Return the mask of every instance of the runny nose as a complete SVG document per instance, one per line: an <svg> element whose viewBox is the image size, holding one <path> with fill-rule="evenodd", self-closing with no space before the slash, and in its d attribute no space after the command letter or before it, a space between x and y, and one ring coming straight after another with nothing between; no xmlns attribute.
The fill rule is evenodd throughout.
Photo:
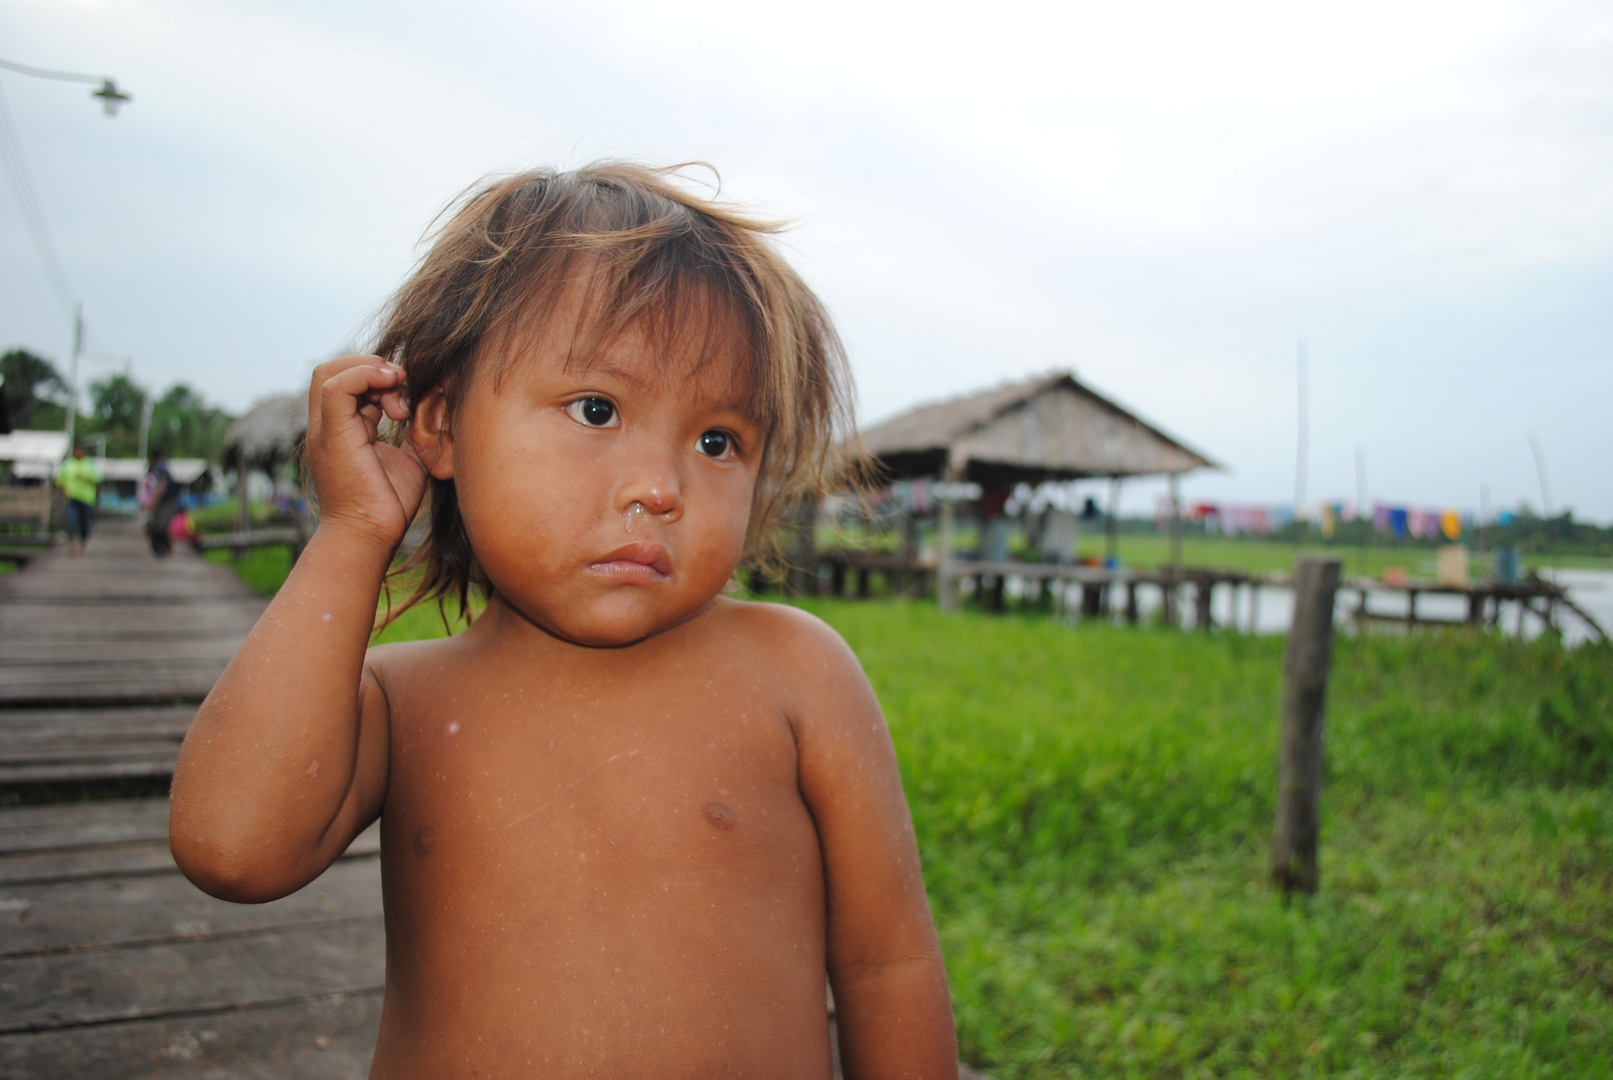
<svg viewBox="0 0 1613 1080"><path fill-rule="evenodd" d="M664 518L669 522L674 519L675 512L678 508L678 500L658 491L651 491L643 498L635 498L622 513L624 527L628 533L632 533L636 525L641 519L652 516Z"/></svg>

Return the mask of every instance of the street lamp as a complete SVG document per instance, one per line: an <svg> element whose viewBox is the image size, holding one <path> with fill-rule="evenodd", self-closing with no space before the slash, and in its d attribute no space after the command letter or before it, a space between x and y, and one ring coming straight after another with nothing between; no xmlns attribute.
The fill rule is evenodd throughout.
<svg viewBox="0 0 1613 1080"><path fill-rule="evenodd" d="M25 221L31 231L47 269L64 303L72 302L65 275L58 262L21 148L3 98L0 94L0 148L7 152L0 154L22 209ZM119 88L112 77L47 70L0 59L0 68L33 77L91 84L97 87L89 96L101 100L105 116L114 118L120 107L133 99ZM81 304L74 304L74 344L69 382L70 397L66 411L65 431L70 448L73 439L79 391L78 376L84 341L84 326Z"/></svg>
<svg viewBox="0 0 1613 1080"><path fill-rule="evenodd" d="M90 97L101 99L105 116L116 117L119 107L133 100L132 96L117 88L116 80L111 77L64 72L36 68L0 59L0 68L35 77L92 84L98 84L98 88L90 92Z"/></svg>

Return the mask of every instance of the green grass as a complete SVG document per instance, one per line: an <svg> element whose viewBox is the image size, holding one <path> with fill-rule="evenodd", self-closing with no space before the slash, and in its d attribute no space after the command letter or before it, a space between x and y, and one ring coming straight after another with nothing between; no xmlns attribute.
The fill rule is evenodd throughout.
<svg viewBox="0 0 1613 1080"><path fill-rule="evenodd" d="M231 567L246 585L262 595L272 597L283 583L292 565L290 545L266 545L244 549L239 560L235 560L230 551L219 549L208 550L204 556L208 561Z"/></svg>
<svg viewBox="0 0 1613 1080"><path fill-rule="evenodd" d="M1281 639L1057 624L1048 619L939 614L931 604L816 602L804 604L834 625L856 649L890 717L948 963L964 1059L998 1077L1613 1077L1613 650L1451 633L1339 640L1330 696L1320 895L1285 906L1265 880L1274 788ZM435 609L414 609L387 632L388 639L442 634Z"/></svg>
<svg viewBox="0 0 1613 1080"><path fill-rule="evenodd" d="M220 565L230 566L249 587L263 596L272 597L284 582L292 566L290 545L265 545L244 550L239 562L234 560L229 551L213 550L206 553L205 558ZM445 636L448 631L436 603L412 607L375 636L375 643L417 640ZM394 586L394 600L400 604L408 591ZM383 596L377 611L385 612L387 599ZM456 605L448 605L449 612L456 610ZM479 603L473 598L473 607L479 609Z"/></svg>
<svg viewBox="0 0 1613 1080"><path fill-rule="evenodd" d="M1332 688L1320 896L1285 908L1265 883L1273 798L1281 640L1141 631L972 615L944 619L929 605L812 603L856 648L887 710L901 760L951 975L964 1059L1001 1077L1108 1076L1613 1076L1613 653L1470 637L1341 640Z"/></svg>

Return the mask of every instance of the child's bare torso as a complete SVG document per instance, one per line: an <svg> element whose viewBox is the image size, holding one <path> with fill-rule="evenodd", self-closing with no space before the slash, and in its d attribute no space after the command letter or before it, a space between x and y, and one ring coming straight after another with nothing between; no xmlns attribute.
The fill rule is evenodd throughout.
<svg viewBox="0 0 1613 1080"><path fill-rule="evenodd" d="M827 1077L830 1069L825 999L825 882L818 834L802 796L790 703L800 677L780 652L779 618L753 606L719 601L688 623L625 649L589 649L476 627L455 639L375 649L367 665L387 698L391 748L382 828L387 921L387 988L374 1077L526 1076L707 1077L723 1075Z"/></svg>

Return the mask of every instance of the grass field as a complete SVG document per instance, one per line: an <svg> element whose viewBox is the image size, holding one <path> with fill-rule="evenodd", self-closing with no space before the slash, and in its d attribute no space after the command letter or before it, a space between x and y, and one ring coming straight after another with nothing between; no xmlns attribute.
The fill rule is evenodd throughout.
<svg viewBox="0 0 1613 1080"><path fill-rule="evenodd" d="M1281 639L1058 625L1045 619L939 614L931 604L810 602L856 649L888 713L925 861L926 877L949 965L964 1059L999 1077L1613 1077L1613 650L1439 634L1340 640L1330 699L1320 895L1286 907L1265 882L1275 771ZM388 639L442 634L436 610L415 610L388 631ZM272 584L270 555L253 553L241 570Z"/></svg>
<svg viewBox="0 0 1613 1080"><path fill-rule="evenodd" d="M927 605L813 604L856 648L886 708L897 743L950 969L964 1057L1000 1077L1613 1076L1613 651L1559 649L1472 637L1341 640L1332 689L1320 896L1286 908L1264 883L1274 784L1280 640L1125 630L969 615L945 619Z"/></svg>

